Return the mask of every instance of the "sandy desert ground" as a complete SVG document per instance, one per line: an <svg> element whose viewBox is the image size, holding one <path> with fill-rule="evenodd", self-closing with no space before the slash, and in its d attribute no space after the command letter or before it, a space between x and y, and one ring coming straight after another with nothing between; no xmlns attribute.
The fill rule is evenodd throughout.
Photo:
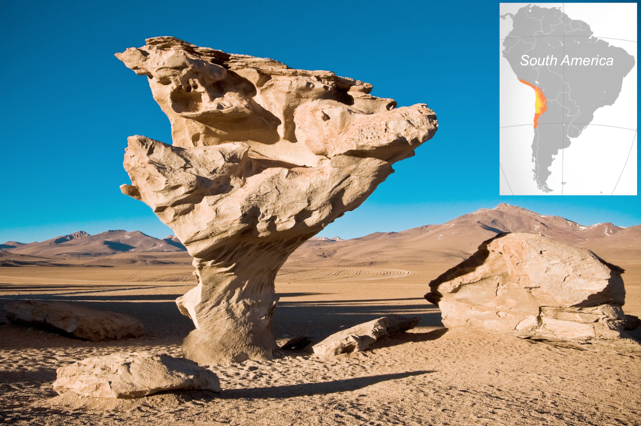
<svg viewBox="0 0 641 426"><path fill-rule="evenodd" d="M460 261L452 256L404 264L336 267L336 260L315 261L312 267L294 259L286 264L278 277L276 289L281 298L273 321L279 342L303 334L320 336L390 313L422 316L419 327L406 334L378 342L373 350L324 360L309 353L284 352L282 357L269 362L248 361L229 367L211 366L221 380L223 391L220 395L202 391L165 393L134 400L95 399L56 394L51 387L57 367L91 356L142 350L181 356L180 342L192 327L191 320L180 315L173 301L195 283L186 253L169 253L157 256L177 262L169 265L125 265L110 267L0 267L0 304L12 299L37 298L72 301L133 315L145 323L146 337L112 342L94 343L64 337L46 331L12 324L0 326L0 422L15 424L65 424L245 425L390 424L425 425L628 425L641 424L641 347L637 340L593 344L538 342L472 331L445 330L442 326L438 309L422 299L430 280ZM637 256L621 257L622 253L599 253L626 269L627 313L641 316L641 267Z"/></svg>

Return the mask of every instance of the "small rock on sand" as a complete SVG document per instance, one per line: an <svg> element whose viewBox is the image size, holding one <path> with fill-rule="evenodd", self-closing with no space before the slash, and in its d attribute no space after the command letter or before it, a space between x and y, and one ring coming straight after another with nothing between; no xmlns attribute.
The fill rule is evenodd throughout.
<svg viewBox="0 0 641 426"><path fill-rule="evenodd" d="M80 395L91 397L130 398L137 398L164 391L177 390L209 390L215 392L222 392L218 377L212 372L191 361L166 355L156 355L146 352L124 354L120 353L104 356L88 358L57 369L57 379L53 384L53 389L60 394L67 392L74 392Z"/></svg>
<svg viewBox="0 0 641 426"><path fill-rule="evenodd" d="M383 317L352 327L334 334L317 344L313 346L314 353L323 356L335 355L366 350L370 347L379 339L385 336L391 335L406 331L416 326L420 320L420 317L408 317L397 315L392 315Z"/></svg>

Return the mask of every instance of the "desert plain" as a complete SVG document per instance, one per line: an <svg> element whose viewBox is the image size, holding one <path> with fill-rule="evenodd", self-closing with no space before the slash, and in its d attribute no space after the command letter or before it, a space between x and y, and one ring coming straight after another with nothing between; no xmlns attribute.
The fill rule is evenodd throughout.
<svg viewBox="0 0 641 426"><path fill-rule="evenodd" d="M184 251L154 251L154 247L124 250L115 240L106 245L116 253L95 255L94 245L75 246L67 241L58 245L41 256L4 248L0 270L0 304L18 299L43 299L73 302L130 315L144 322L146 333L140 338L95 343L67 337L30 325L9 323L0 326L0 421L11 424L52 425L100 424L235 425L317 425L321 424L494 425L606 425L641 424L641 350L639 330L618 341L567 342L523 339L476 330L444 329L438 308L423 299L430 281L471 255L480 243L500 231L540 233L593 250L598 256L625 269L626 314L641 316L641 228L619 228L610 224L583 226L559 217L541 215L514 206L502 205L468 214L441 225L430 225L397 233L378 233L350 240L316 238L301 246L282 268L275 283L279 302L274 317L274 330L279 344L299 335L321 338L348 327L392 313L422 317L418 327L403 334L384 338L369 350L327 358L314 355L309 348L300 352L282 351L273 361L246 361L229 366L209 365L219 377L223 391L219 394L203 391L175 391L134 399L88 398L69 393L59 395L51 388L59 367L91 356L140 351L181 356L181 340L194 328L190 319L180 314L174 300L196 285L190 256Z"/></svg>

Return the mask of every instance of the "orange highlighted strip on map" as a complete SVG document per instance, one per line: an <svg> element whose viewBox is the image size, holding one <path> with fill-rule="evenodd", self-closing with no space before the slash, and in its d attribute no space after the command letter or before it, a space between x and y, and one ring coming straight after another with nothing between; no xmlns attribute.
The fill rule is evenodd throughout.
<svg viewBox="0 0 641 426"><path fill-rule="evenodd" d="M518 80L521 82L534 89L536 98L535 103L534 129L538 127L538 120L541 115L545 112L547 108L546 103L546 99L541 90L541 89L523 80Z"/></svg>

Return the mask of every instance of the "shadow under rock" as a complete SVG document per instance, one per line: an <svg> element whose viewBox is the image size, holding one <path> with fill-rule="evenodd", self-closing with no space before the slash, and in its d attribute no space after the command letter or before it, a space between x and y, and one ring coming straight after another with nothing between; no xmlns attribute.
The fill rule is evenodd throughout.
<svg viewBox="0 0 641 426"><path fill-rule="evenodd" d="M375 342L369 350L396 346L410 342L416 342L416 343L436 340L440 338L448 332L448 328L441 328L425 333L399 333L392 336L386 336Z"/></svg>
<svg viewBox="0 0 641 426"><path fill-rule="evenodd" d="M416 300L416 304L404 304L380 303L386 300L352 300L284 302L278 304L274 312L273 323L276 336L288 337L303 336L322 336L326 337L341 330L391 314L420 317L419 326L443 327L440 312L436 306L430 304L423 299L416 298L400 300Z"/></svg>
<svg viewBox="0 0 641 426"><path fill-rule="evenodd" d="M0 371L0 384L7 383L11 383L13 384L25 382L39 382L37 383L53 382L56 378L56 369L52 368L36 368L38 369L26 370ZM0 385L0 390L2 389Z"/></svg>
<svg viewBox="0 0 641 426"><path fill-rule="evenodd" d="M634 330L626 331L625 336L623 336L638 342L636 343L641 343L641 327L638 327L638 328Z"/></svg>
<svg viewBox="0 0 641 426"><path fill-rule="evenodd" d="M35 286L10 289L17 291L37 291L37 292L25 294L13 294L0 296L0 300L24 300L29 299L34 300L57 301L82 301L87 300L91 301L110 300L134 301L141 300L174 300L184 294L179 293L173 294L145 294L121 295L97 295L99 294L121 292L139 290L147 291L160 288L175 287L186 287L182 285L173 285L171 286L127 287L113 288L98 290L94 288L86 291L77 291L63 292L60 288L56 289L52 288L39 290L33 290ZM46 291L51 293L43 293Z"/></svg>
<svg viewBox="0 0 641 426"><path fill-rule="evenodd" d="M277 305L273 319L274 332L277 337L294 337L299 335L326 337L341 330L390 314L421 317L419 326L429 326L442 327L440 311L422 298L395 299L308 301L292 301L282 302ZM146 336L155 337L170 338L178 343L194 328L192 321L180 313L174 299L182 294L145 294L123 295L108 294L116 289L97 289L85 294L75 292L31 295L0 295L0 312L4 303L12 300L27 299L38 300L75 302L93 308L118 312L137 318L144 323ZM280 297L292 297L316 295L311 293L279 293ZM117 289L119 291L139 289L139 285ZM400 304L401 301L413 304ZM156 286L143 288L148 290ZM39 286L33 286L35 291Z"/></svg>
<svg viewBox="0 0 641 426"><path fill-rule="evenodd" d="M83 296L67 296L51 295L35 297L16 296L0 297L0 314L5 303L11 300L22 300L26 299L48 301L72 302L92 308L125 314L142 321L145 327L145 336L162 338L174 340L178 343L194 328L193 323L189 318L181 314L174 301L175 295L108 296L87 295ZM39 328L33 324L26 324L26 327Z"/></svg>
<svg viewBox="0 0 641 426"><path fill-rule="evenodd" d="M431 373L435 371L414 371L409 372L362 377L326 382L301 384L261 388L239 389L234 389L224 390L217 398L228 399L257 399L288 398L304 396L322 395L339 392L353 391L385 381L394 380Z"/></svg>
<svg viewBox="0 0 641 426"><path fill-rule="evenodd" d="M276 293L277 298L294 297L300 297L309 296L324 295L328 293L308 292L298 292L282 293L278 292L280 293ZM285 302L281 302L277 305L279 306Z"/></svg>
<svg viewBox="0 0 641 426"><path fill-rule="evenodd" d="M417 343L436 340L440 338L448 332L448 329L443 327L438 329L427 332L403 332L395 334L391 336L384 336L377 341L370 347L362 352L367 353L373 350L397 346L411 342ZM285 357L306 357L313 353L313 345L320 342L321 338L317 336L311 336L308 341L309 343L301 349L292 350L290 349L280 349L281 354Z"/></svg>

